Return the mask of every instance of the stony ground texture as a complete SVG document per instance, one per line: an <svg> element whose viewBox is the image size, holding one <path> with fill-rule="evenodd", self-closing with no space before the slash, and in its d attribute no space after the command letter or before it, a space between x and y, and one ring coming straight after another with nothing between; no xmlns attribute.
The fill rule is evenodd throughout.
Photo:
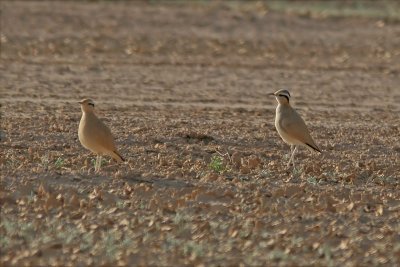
<svg viewBox="0 0 400 267"><path fill-rule="evenodd" d="M2 266L109 266L146 265L193 266L250 265L277 266L309 265L326 266L396 266L400 261L400 103L400 21L369 17L342 17L311 13L297 14L273 11L266 3L211 2L181 3L95 1L91 2L61 2L1 1L1 37L0 88L1 95L0 190L0 261ZM315 140L323 151L322 155L301 149L297 156L298 169L294 174L286 167L288 147L279 137L274 127L275 100L266 94L281 88L291 89L293 104L306 121ZM111 128L120 151L128 161L120 166L106 157L101 173L94 173L94 156L81 147L77 138L80 109L77 101L89 96L96 101L98 113Z"/></svg>

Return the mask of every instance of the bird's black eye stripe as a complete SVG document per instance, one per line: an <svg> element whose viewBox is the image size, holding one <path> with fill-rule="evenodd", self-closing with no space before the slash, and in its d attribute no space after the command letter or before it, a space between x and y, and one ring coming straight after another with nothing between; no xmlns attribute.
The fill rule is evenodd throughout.
<svg viewBox="0 0 400 267"><path fill-rule="evenodd" d="M284 97L286 98L289 103L289 97L288 96L283 94L279 94L279 96ZM289 96L290 96L290 95L289 94Z"/></svg>
<svg viewBox="0 0 400 267"><path fill-rule="evenodd" d="M94 107L94 103L88 103L88 105L92 106L93 107Z"/></svg>

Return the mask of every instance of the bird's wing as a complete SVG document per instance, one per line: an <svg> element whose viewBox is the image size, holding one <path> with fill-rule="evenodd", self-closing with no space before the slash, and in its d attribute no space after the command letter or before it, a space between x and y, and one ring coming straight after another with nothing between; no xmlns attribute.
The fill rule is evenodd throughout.
<svg viewBox="0 0 400 267"><path fill-rule="evenodd" d="M289 116L285 116L285 117L286 118L281 121L281 127L285 132L290 133L290 136L305 144L308 147L316 151L321 152L321 151L315 143L311 136L307 127L304 121L298 113L293 109L291 114Z"/></svg>
<svg viewBox="0 0 400 267"><path fill-rule="evenodd" d="M97 142L99 144L106 149L112 151L116 150L114 139L110 130L100 119L96 118L96 119L93 123L93 131L92 135L93 137Z"/></svg>
<svg viewBox="0 0 400 267"><path fill-rule="evenodd" d="M112 134L109 128L100 120L98 120L99 136L97 137L102 138L103 142L103 146L109 151L108 155L115 159L118 162L122 162L126 160L119 154L119 153L115 145L114 139Z"/></svg>

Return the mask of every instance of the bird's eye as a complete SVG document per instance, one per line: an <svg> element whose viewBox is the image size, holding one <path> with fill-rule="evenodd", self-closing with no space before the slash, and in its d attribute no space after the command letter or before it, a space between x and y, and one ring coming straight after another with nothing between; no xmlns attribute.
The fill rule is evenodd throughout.
<svg viewBox="0 0 400 267"><path fill-rule="evenodd" d="M94 107L94 103L88 103L88 105L92 106L93 107Z"/></svg>

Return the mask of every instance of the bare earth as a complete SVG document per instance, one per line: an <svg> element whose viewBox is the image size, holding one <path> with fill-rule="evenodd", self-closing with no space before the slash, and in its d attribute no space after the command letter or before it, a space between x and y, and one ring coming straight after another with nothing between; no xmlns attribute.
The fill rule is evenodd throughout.
<svg viewBox="0 0 400 267"><path fill-rule="evenodd" d="M400 23L364 18L332 18L301 16L273 12L265 5L254 2L248 4L222 3L160 4L136 2L68 2L1 1L1 51L0 74L1 112L0 173L0 262L2 266L61 266L194 265L203 266L252 265L275 266L311 265L324 266L400 266ZM288 147L279 137L274 127L275 100L266 94L282 88L291 90L293 104L306 121L315 140L323 151L322 156L302 148L297 155L298 170L294 175L286 167ZM106 157L101 173L94 173L93 156L81 146L76 135L81 112L77 101L90 96L96 101L98 113L111 128L120 151L128 160L120 166Z"/></svg>

